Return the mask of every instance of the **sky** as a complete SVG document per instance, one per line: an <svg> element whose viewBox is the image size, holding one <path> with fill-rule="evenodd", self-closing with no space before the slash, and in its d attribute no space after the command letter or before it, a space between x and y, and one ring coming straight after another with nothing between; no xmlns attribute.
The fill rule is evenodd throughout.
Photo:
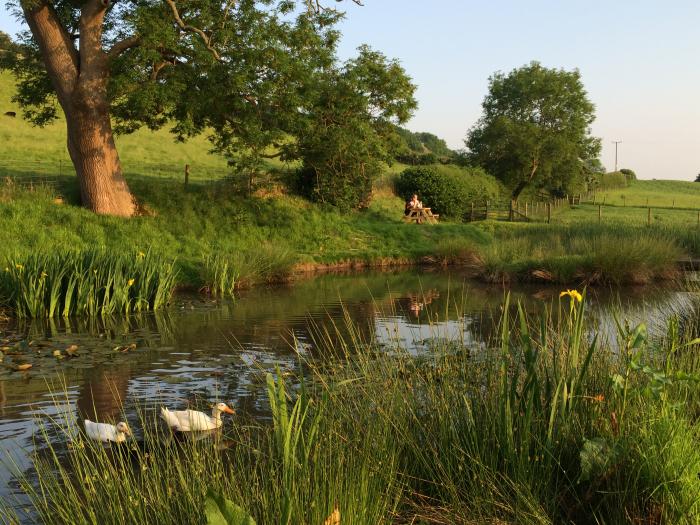
<svg viewBox="0 0 700 525"><path fill-rule="evenodd" d="M468 129L479 119L490 76L497 71L508 71L535 60L550 68L579 69L590 100L595 104L597 117L591 131L603 141L601 160L610 171L615 167L615 141L623 141L618 147L618 167L634 169L639 178L694 180L700 169L700 0L607 0L363 0L363 6L326 0L327 4L346 9L346 18L340 25L343 35L339 51L341 58L353 57L358 46L365 43L399 61L418 86L416 96L420 106L406 127L414 131L429 131L445 139L452 148L461 148ZM0 30L14 34L21 26L4 10L0 14Z"/></svg>

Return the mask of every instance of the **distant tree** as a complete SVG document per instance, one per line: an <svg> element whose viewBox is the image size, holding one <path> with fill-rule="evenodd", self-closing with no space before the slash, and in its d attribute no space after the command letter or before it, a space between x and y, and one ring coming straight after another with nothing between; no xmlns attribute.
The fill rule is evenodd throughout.
<svg viewBox="0 0 700 525"><path fill-rule="evenodd" d="M696 177L694 181L695 182L700 182L700 172Z"/></svg>
<svg viewBox="0 0 700 525"><path fill-rule="evenodd" d="M155 129L170 123L180 138L210 129L223 136L247 136L246 143L261 150L298 113L311 71L329 66L338 34L332 27L342 14L322 7L317 0L264 0L260 1L166 0L125 1L115 0L8 0L30 28L20 39L20 52L0 54L0 66L12 70L19 81L16 99L25 109L25 116L40 126L56 118L58 105L66 118L68 150L78 177L83 204L97 213L130 216L137 209L123 174L113 135L113 122L122 131L132 131L143 125Z"/></svg>
<svg viewBox="0 0 700 525"><path fill-rule="evenodd" d="M569 71L545 68L536 61L507 73L498 72L489 79L489 91L482 105L483 115L476 125L471 129L465 142L472 162L498 178L510 189L512 198L516 200L522 191L530 184L552 191L561 192L582 180L586 161L597 157L600 150L600 140L590 135L590 126L595 117L593 104L589 101L578 71Z"/></svg>
<svg viewBox="0 0 700 525"><path fill-rule="evenodd" d="M633 170L624 168L619 170L625 177L628 183L637 180L636 174Z"/></svg>
<svg viewBox="0 0 700 525"><path fill-rule="evenodd" d="M11 37L5 33L1 31L0 32L0 52L5 51L12 49L13 45L13 43Z"/></svg>

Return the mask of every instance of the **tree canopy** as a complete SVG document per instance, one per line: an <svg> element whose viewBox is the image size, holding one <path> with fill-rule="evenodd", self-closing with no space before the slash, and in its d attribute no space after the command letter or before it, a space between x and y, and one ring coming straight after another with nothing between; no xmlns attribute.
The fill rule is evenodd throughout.
<svg viewBox="0 0 700 525"><path fill-rule="evenodd" d="M215 148L232 158L252 164L272 147L278 155L300 153L287 138L303 131L314 104L320 101L338 67L335 51L339 34L334 26L344 15L313 0L248 0L217 2L210 0L84 0L17 0L16 8L31 29L20 36L17 53L0 56L0 66L12 70L18 80L17 102L24 108L24 116L40 126L56 118L60 107L65 115L68 129L68 148L79 179L84 204L100 213L130 215L136 210L123 175L112 136L113 124L118 132L130 132L144 126L154 130L168 125L180 139L211 129ZM357 67L353 81L367 101L363 107L377 131L387 117L402 123L415 105L411 90L403 92L409 99L399 100L392 95L391 74L399 65L387 60L368 63L366 69L387 67L386 71L372 71L360 79L362 68ZM356 60L366 60L370 50L364 50ZM401 68L398 82L409 82Z"/></svg>
<svg viewBox="0 0 700 525"><path fill-rule="evenodd" d="M577 70L547 69L536 61L507 73L497 72L489 80L489 91L482 104L483 114L475 126L471 128L465 141L471 162L484 168L510 188L514 200L529 185L555 193L562 193L581 181L584 172L591 159L597 158L600 148L600 140L590 135L590 126L595 117L594 105L589 101Z"/></svg>

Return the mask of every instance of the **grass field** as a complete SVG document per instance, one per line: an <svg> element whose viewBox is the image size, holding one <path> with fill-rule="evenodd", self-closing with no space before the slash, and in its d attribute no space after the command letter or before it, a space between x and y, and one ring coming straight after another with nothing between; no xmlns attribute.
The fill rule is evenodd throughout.
<svg viewBox="0 0 700 525"><path fill-rule="evenodd" d="M37 175L50 176L73 173L66 147L66 130L63 118L44 128L35 127L23 119L18 105L10 101L15 91L10 72L0 72L0 166L0 177ZM117 145L126 175L140 175L172 177L182 181L185 163L191 164L191 180L219 178L228 173L226 161L220 156L208 153L211 147L206 137L196 137L184 143L177 143L167 129L154 132L144 129L133 134L117 137ZM17 117L4 116L7 111L16 111Z"/></svg>
<svg viewBox="0 0 700 525"><path fill-rule="evenodd" d="M685 208L695 210L700 209L700 183L684 181L662 180L639 180L633 182L630 187L601 191L596 194L596 202L622 207L627 206L662 208Z"/></svg>

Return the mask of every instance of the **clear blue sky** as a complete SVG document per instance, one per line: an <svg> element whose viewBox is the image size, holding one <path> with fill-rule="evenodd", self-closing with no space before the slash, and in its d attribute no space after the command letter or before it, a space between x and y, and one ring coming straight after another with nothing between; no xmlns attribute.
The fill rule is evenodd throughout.
<svg viewBox="0 0 700 525"><path fill-rule="evenodd" d="M418 111L408 125L411 130L432 132L446 139L451 147L460 147L467 130L479 117L489 75L498 70L506 71L537 59L548 67L579 68L590 98L598 110L592 132L603 139L602 162L611 170L614 164L614 140L622 140L619 150L619 166L633 168L641 178L693 179L700 169L700 1L618 0L611 1L593 0L508 0L364 0L364 7L359 7L347 1L342 4L327 0L327 4L345 7L348 16L341 26L344 35L340 51L343 58L352 56L357 46L366 43L392 57L398 58L417 84ZM4 10L0 15L0 30L14 34L19 26Z"/></svg>

